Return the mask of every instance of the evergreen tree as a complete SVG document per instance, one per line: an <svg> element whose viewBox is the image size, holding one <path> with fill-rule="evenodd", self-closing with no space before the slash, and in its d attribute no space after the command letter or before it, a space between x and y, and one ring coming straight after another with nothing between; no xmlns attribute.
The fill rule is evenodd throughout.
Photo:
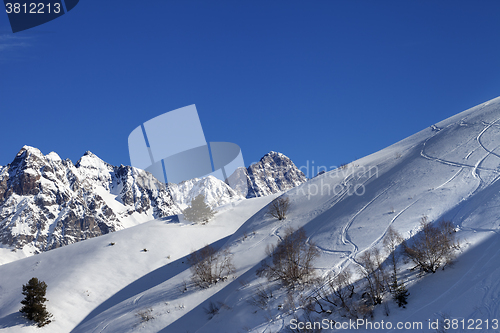
<svg viewBox="0 0 500 333"><path fill-rule="evenodd" d="M22 293L26 298L20 302L24 305L19 312L24 313L27 319L35 321L39 327L41 327L51 322L50 318L53 316L47 311L44 303L48 300L45 298L46 290L47 286L45 282L41 281L34 277L29 280L28 284L23 285L23 289Z"/></svg>
<svg viewBox="0 0 500 333"><path fill-rule="evenodd" d="M184 216L187 220L198 223L201 222L207 223L214 215L215 211L210 208L205 202L205 198L203 194L200 194L194 198L191 203L191 206L187 208L183 211Z"/></svg>

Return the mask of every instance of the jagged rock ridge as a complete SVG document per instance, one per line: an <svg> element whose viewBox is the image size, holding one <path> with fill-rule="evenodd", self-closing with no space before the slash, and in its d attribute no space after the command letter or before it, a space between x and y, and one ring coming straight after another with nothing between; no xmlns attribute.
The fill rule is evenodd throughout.
<svg viewBox="0 0 500 333"><path fill-rule="evenodd" d="M248 193L247 198L264 196L279 192L288 190L307 181L306 177L287 156L277 152L272 151L262 157L260 161L248 167L247 172Z"/></svg>
<svg viewBox="0 0 500 333"><path fill-rule="evenodd" d="M203 194L207 203L213 208L235 200L266 195L289 189L306 181L305 177L285 155L274 152L268 153L257 163L246 169L239 170L243 175L242 180L248 183L248 193L239 193L218 179L211 177L190 180L177 184L162 184L148 172L129 166L113 166L105 162L91 152L86 152L75 165L68 159L63 161L54 151L44 156L37 148L25 146L19 152L11 164L0 168L0 243L19 249L24 249L27 254L41 252L132 226L151 219L164 217L181 213L198 194Z"/></svg>
<svg viewBox="0 0 500 333"><path fill-rule="evenodd" d="M2 243L19 248L27 246L34 252L44 251L118 230L144 219L151 219L175 214L180 212L164 185L147 172L127 166L114 167L106 163L88 151L75 165L69 160L63 160L54 152L45 156L36 148L25 146L20 151L12 163L0 170L0 235Z"/></svg>

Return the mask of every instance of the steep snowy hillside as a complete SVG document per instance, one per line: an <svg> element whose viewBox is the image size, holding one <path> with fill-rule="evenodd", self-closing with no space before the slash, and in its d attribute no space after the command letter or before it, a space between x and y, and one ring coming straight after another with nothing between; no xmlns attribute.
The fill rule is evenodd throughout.
<svg viewBox="0 0 500 333"><path fill-rule="evenodd" d="M35 275L48 283L49 310L55 314L56 322L36 331L57 332L176 332L219 333L251 332L255 333L288 332L294 321L314 320L329 323L348 323L352 318L342 316L339 304L329 313L307 315L304 307L308 298L318 290L310 284L291 290L256 274L269 255L267 247L283 239L287 227L303 227L307 234L307 243L316 248L321 256L313 263L317 277L350 269L356 282L355 299L366 303L359 279L362 275L361 256L372 249L381 248L389 226L398 231L410 242L419 232L419 223L424 215L432 223L445 219L452 222L461 245L457 250L455 263L433 274L420 274L410 262L400 264L399 279L405 281L410 293L406 308L399 308L388 292L383 293L383 304L373 307L373 317L366 317L379 328L361 326L354 330L349 324L341 331L394 332L399 322L410 332L437 332L430 324L448 318L453 323L473 324L486 332L498 332L500 278L500 220L500 97L449 118L387 148L335 170L327 172L284 193L291 203L286 220L278 221L267 214L266 204L273 198L265 197L240 201L236 207L227 204L215 222L200 226L165 224L164 220L153 222L0 266L0 276L16 277L0 280L0 332L33 332L18 314L21 284ZM188 253L210 242L231 252L235 271L229 278L204 290L191 284L191 272L185 261ZM142 247L151 247L151 251L141 252ZM219 308L207 316L207 309ZM110 241L116 242L115 246L106 246ZM456 332L467 330L456 326ZM326 329L322 332L331 332L340 330ZM145 310L152 316L144 317Z"/></svg>
<svg viewBox="0 0 500 333"><path fill-rule="evenodd" d="M428 216L428 221L451 220L457 228L462 245L455 265L428 278L419 276L408 263L401 275L410 287L410 297L406 309L400 308L386 295L391 316L386 318L382 305L375 309L373 321L410 322L443 319L442 317L490 320L489 330L483 325L484 331L495 332L490 323L500 315L496 292L499 288L497 267L500 263L500 254L497 249L500 206L498 175L499 161L496 150L500 145L497 125L500 120L500 99L495 99L430 127L388 148L354 162L343 168L326 173L286 193L291 203L291 210L283 224L262 214L255 215L236 232L226 244L238 266L236 280L223 287L213 287L211 292L198 292L193 298L207 295L189 314L178 319L167 314L159 314L154 322L145 324L153 332L163 325L163 332L189 331L194 332L286 332L295 316L304 321L303 298L313 293L312 289L297 290L290 301L286 290L255 275L266 256L266 246L277 242L283 235L286 227L304 227L309 237L308 242L316 245L321 254L315 265L319 276L349 268L356 273L360 267L358 263L360 255L372 248L380 248L387 229L390 225L409 239L417 233L422 215ZM268 286L273 295L264 310L255 305L254 298L263 285ZM211 321L205 312L211 303L226 304ZM314 318L345 322L349 319L335 315L322 317L318 315ZM107 330L113 332L127 331L126 327L115 324ZM161 310L161 304L152 302L144 305ZM426 327L422 330L408 330L414 332L433 332Z"/></svg>
<svg viewBox="0 0 500 333"><path fill-rule="evenodd" d="M222 207L211 222L204 226L189 223L185 224L176 222L175 218L169 217L144 223L136 226L43 253L0 266L0 332L69 332L81 322L83 324L101 312L134 297L134 304L140 304L140 295L161 282L187 269L186 257L190 252L208 244L216 243L222 245L231 234L252 215L272 200L273 196L237 201L234 208L231 204ZM54 322L42 328L29 327L18 311L22 299L21 288L34 275L48 284L49 309L54 315Z"/></svg>

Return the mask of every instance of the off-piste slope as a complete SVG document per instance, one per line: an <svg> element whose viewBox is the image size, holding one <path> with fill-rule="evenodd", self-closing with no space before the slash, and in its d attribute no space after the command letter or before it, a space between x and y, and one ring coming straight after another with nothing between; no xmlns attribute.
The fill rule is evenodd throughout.
<svg viewBox="0 0 500 333"><path fill-rule="evenodd" d="M287 227L305 227L309 243L317 247L321 255L315 263L316 275L321 276L348 268L356 273L360 255L368 249L379 247L390 225L408 239L418 232L419 222L424 215L431 222L448 219L456 226L462 244L455 265L433 274L421 277L407 264L400 274L409 285L410 295L406 309L399 308L388 296L390 316L386 318L381 307L375 308L373 321L408 322L426 322L444 317L489 320L488 330L483 324L483 331L494 331L491 322L500 316L498 303L500 255L499 249L500 184L498 180L500 173L500 97L451 117L389 147L338 169L327 172L283 194L290 199L290 209L284 222L267 216L263 201L249 215L245 200L231 211L234 216L245 216L238 229L226 230L212 240L229 237L220 241L232 254L236 271L228 280L206 289L199 289L191 285L189 267L177 262L167 265L167 259L136 251L140 244L120 248L121 255L131 258L130 262L117 264L108 257L80 273L82 282L77 284L86 290L88 285L100 291L112 288L89 303L71 285L71 276L54 263L39 277L49 284L49 308L59 319L46 328L51 332L107 332L229 332L285 332L294 316L303 318L301 295L306 296L313 292L308 286L290 292L256 275L262 260L267 259L266 246L279 242ZM21 296L10 290L20 283L1 281L0 326L13 331L27 331L15 311ZM184 231L186 227L167 231L175 245L213 233L217 224L209 224ZM18 276L27 281L31 276L27 273L39 256L0 267L0 275ZM273 295L262 310L251 300L263 285L269 287ZM210 320L204 310L212 303L220 306L219 312ZM65 269L79 271L79 262L64 258ZM171 260L182 258L197 247L185 246ZM99 258L110 249L103 245L95 248L95 257ZM106 279L110 276L128 277L115 286ZM150 309L153 319L143 321L138 314ZM335 315L324 317L341 322L349 320ZM90 278L108 269L106 278ZM408 330L416 332L433 332L424 325L422 330ZM67 286L56 290L50 291L50 285ZM116 232L115 237L139 228ZM62 253L74 245L53 253ZM157 246L154 236L150 242ZM150 258L142 263L139 258ZM266 196L260 200L272 200ZM355 331L374 331L369 329Z"/></svg>
<svg viewBox="0 0 500 333"><path fill-rule="evenodd" d="M85 318L91 319L100 313L130 298L139 307L141 294L166 280L188 269L185 258L191 251L196 250L208 244L215 244L231 234L252 215L272 200L273 196L240 201L236 203L220 207L219 211L208 225L197 225L180 221L174 216L148 222L129 228L33 256L0 266L0 332L70 332L80 323L85 323ZM54 321L41 329L32 326L19 314L22 287L30 278L35 276L47 283L47 308L54 316ZM94 328L87 330L83 328L82 332L93 332ZM105 319L111 321L116 317L111 316Z"/></svg>
<svg viewBox="0 0 500 333"><path fill-rule="evenodd" d="M271 332L285 331L294 315L302 316L299 294L307 295L312 290L295 291L293 302L286 296L287 291L272 283L273 296L264 310L251 303L258 289L267 283L266 279L255 276L261 261L267 257L266 247L279 241L287 227L304 227L309 236L308 243L316 245L322 255L316 262L317 275L336 273L346 268L356 271L359 256L368 249L380 246L387 229L391 225L408 239L417 233L420 220L425 214L430 222L448 218L456 225L464 254L458 258L456 265L429 277L422 278L406 269L402 274L410 285L409 305L403 310L390 302L391 317L385 317L380 309L376 309L374 319L395 322L433 320L442 316L458 316L491 321L499 314L494 295L500 288L495 279L500 258L496 247L499 241L495 236L498 226L500 185L497 181L500 162L497 155L500 138L497 134L500 115L500 99L496 99L443 121L383 150L351 163L343 168L328 172L284 194L292 204L286 220L279 222L265 214L266 208L254 215L232 235L225 245L232 253L236 271L233 278L207 289L201 290L189 285L190 271L186 270L141 294L140 300L132 297L88 320L73 332L133 332L139 330L146 332ZM205 312L211 303L224 304L217 315L210 320ZM154 319L141 323L136 314L150 308ZM473 302L463 302L472 295L476 295ZM183 292L184 280L188 285L188 291ZM339 321L348 319L333 317L327 318Z"/></svg>
<svg viewBox="0 0 500 333"><path fill-rule="evenodd" d="M496 281L500 259L497 252L500 205L499 191L500 99L497 98L441 122L381 151L351 163L345 168L328 172L286 193L291 202L291 209L286 220L282 223L263 216L253 216L227 243L240 267L238 274L244 286L233 283L231 292L213 296L211 300L224 302L230 307L199 327L194 319L203 315L202 307L167 327L165 333L184 327L193 332L235 332L250 328L251 333L285 330L293 316L278 307L288 302L283 291L264 311L248 303L259 284L266 281L255 276L255 271L266 257L265 248L267 244L276 243L286 227L304 227L310 237L308 241L321 251L321 257L316 263L318 276L348 268L356 272L359 256L366 250L375 247L381 248L383 238L390 225L409 239L416 234L422 217L427 216L428 221L451 220L457 228L464 255L458 257L456 265L435 274L427 280L407 270L403 274L412 285L408 308L403 310L391 303L392 318L386 318L376 309L377 320L420 320L437 318L439 310L448 316L493 320L499 313L495 293L500 287ZM243 234L256 231L256 236L242 242ZM472 294L482 296L473 298L474 302L463 302ZM301 302L296 298L296 307L300 308ZM346 318L331 318L340 321Z"/></svg>

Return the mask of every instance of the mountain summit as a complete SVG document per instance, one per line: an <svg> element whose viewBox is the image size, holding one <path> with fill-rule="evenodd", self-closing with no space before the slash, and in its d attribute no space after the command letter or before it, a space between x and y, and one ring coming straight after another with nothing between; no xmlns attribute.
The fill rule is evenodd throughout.
<svg viewBox="0 0 500 333"><path fill-rule="evenodd" d="M62 160L56 153L52 152L44 156L41 151L34 147L24 146L9 165L0 168L0 243L18 249L23 249L26 254L37 253L105 234L151 220L181 213L198 194L203 194L208 205L215 207L245 198L245 194L236 192L225 183L213 177L194 179L167 186L145 171L129 166L112 166L88 150L74 165L70 160ZM306 180L290 159L279 153L271 152L263 157L260 162L241 171L245 173L251 191L247 197L263 196L292 188Z"/></svg>

